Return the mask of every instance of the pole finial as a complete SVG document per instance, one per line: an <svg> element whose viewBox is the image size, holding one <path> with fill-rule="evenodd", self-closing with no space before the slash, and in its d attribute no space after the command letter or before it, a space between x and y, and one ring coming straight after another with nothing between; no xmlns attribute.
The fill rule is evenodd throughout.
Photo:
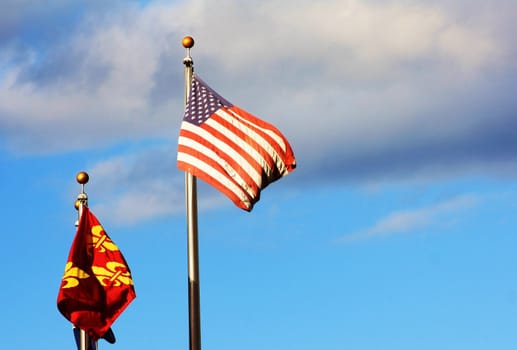
<svg viewBox="0 0 517 350"><path fill-rule="evenodd" d="M86 184L89 180L89 176L87 172L82 171L78 173L76 177L77 182L82 185Z"/></svg>
<svg viewBox="0 0 517 350"><path fill-rule="evenodd" d="M192 68L193 66L193 61L190 55L190 50L194 45L194 39L190 36L185 36L182 40L182 44L186 49L186 54L187 54L183 61L184 65L187 67Z"/></svg>
<svg viewBox="0 0 517 350"><path fill-rule="evenodd" d="M190 36L186 36L182 39L182 43L183 47L187 48L188 49L192 48L194 45L194 39Z"/></svg>
<svg viewBox="0 0 517 350"><path fill-rule="evenodd" d="M85 184L89 182L89 177L88 173L82 171L76 174L76 180L81 186L81 192L78 196L76 202L75 200L74 206L78 211L80 207L82 205L87 205L88 197L86 193L85 192Z"/></svg>

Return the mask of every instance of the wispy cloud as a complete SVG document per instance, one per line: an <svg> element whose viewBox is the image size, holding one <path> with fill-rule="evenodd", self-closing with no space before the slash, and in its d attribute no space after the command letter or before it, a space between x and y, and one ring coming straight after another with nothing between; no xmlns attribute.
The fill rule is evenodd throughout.
<svg viewBox="0 0 517 350"><path fill-rule="evenodd" d="M464 209L470 208L478 203L479 198L474 195L462 195L445 200L426 207L419 208L394 212L380 219L372 226L363 230L346 235L338 239L337 242L342 243L346 243L373 238L417 231L427 227L431 227L439 224L441 225L447 223L459 212Z"/></svg>
<svg viewBox="0 0 517 350"><path fill-rule="evenodd" d="M185 208L184 189L184 173L176 169L175 154L175 148L168 145L150 147L142 151L114 157L95 163L86 170L95 181L88 185L88 193L92 194L95 199L93 207L98 211L118 225L129 225L159 217L184 213ZM214 191L200 191L198 198L198 205L200 210L204 210L229 203L223 196ZM205 184L199 184L200 188Z"/></svg>

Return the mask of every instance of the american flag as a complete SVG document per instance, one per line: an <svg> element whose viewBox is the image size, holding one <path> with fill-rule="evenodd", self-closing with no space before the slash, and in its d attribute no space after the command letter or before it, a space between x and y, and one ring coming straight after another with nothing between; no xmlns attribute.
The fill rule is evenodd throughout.
<svg viewBox="0 0 517 350"><path fill-rule="evenodd" d="M194 75L188 101L179 134L177 163L179 168L205 181L226 195L240 208L250 212L260 197L260 191L268 185L291 172L296 166L296 161L290 145L277 128L230 103L213 90L196 75Z"/></svg>

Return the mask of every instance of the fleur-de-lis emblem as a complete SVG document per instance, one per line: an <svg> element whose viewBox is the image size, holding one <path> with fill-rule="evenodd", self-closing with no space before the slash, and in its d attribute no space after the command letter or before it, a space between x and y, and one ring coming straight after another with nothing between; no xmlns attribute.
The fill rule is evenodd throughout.
<svg viewBox="0 0 517 350"><path fill-rule="evenodd" d="M75 287L79 285L79 280L88 278L89 276L86 272L77 267L73 267L73 263L71 262L67 262L63 278L62 277L63 284L61 288L71 288Z"/></svg>
<svg viewBox="0 0 517 350"><path fill-rule="evenodd" d="M98 249L98 251L104 253L106 250L115 251L119 250L117 246L113 242L106 234L102 226L100 225L96 225L91 227L92 239L93 245L95 249Z"/></svg>
<svg viewBox="0 0 517 350"><path fill-rule="evenodd" d="M123 285L133 285L130 272L127 266L121 263L113 261L109 261L105 267L97 266L92 266L92 269L98 280L103 286L115 286L115 287Z"/></svg>

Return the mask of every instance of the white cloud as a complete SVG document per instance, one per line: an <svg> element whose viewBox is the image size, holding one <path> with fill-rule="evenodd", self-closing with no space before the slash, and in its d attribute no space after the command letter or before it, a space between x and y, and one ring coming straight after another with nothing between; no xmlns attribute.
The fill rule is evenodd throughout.
<svg viewBox="0 0 517 350"><path fill-rule="evenodd" d="M297 66L304 66L325 75L361 79L365 76L376 77L382 74L393 76L404 69L403 65L416 61L431 59L427 63L444 61L448 65L452 64L471 71L496 61L501 53L501 45L487 28L478 28L475 23L459 23L453 13L448 13L446 8L421 2L374 2L354 0L334 0L322 2L306 1L263 1L259 3L250 2L236 6L234 0L227 0L215 3L205 2L197 10L194 21L199 32L198 36L204 47L202 52L216 58L226 71L248 71L250 66L263 70L269 70L284 62ZM219 18L226 18L229 25L222 24ZM235 28L239 28L239 34L235 36ZM208 31L207 27L216 29Z"/></svg>
<svg viewBox="0 0 517 350"><path fill-rule="evenodd" d="M347 106L337 104L328 108L326 118L329 123L338 123L345 136L352 136L378 122L383 126L384 139L390 138L390 128L397 135L405 130L405 126L427 107L426 98L452 82L476 76L481 69L498 63L506 47L491 31L475 22L461 22L445 8L424 3L372 2L355 0L312 1L267 1L242 3L234 0L224 0L219 2L199 1L167 4L151 3L142 8L135 6L115 6L109 14L86 17L68 37L50 47L51 51L43 54L35 46L31 49L32 61L7 66L0 82L0 111L4 133L13 150L31 152L52 152L84 147L89 144L105 144L121 140L165 136L164 130L173 128L182 111L182 50L178 41L186 33L194 35L197 43L193 51L201 72L210 72L208 81L213 81L224 91L233 92L232 98L260 110L278 110L285 119L274 116L281 125L291 125L293 117L307 119L324 103L347 102ZM156 88L157 76L172 72L177 88L160 93L169 95L167 104L157 105L149 98ZM336 129L321 124L315 126L319 137ZM267 100L270 107L261 107L254 96ZM277 79L275 89L268 88L272 78ZM166 68L161 61L165 56L170 60ZM306 130L292 130L305 136ZM284 103L298 100L298 105Z"/></svg>
<svg viewBox="0 0 517 350"><path fill-rule="evenodd" d="M476 196L470 195L464 195L451 198L447 200L439 202L430 206L421 208L394 212L379 220L371 227L354 233L348 234L340 238L337 242L346 243L377 237L405 233L422 229L440 224L442 225L449 221L462 210L469 208L476 204L480 200Z"/></svg>
<svg viewBox="0 0 517 350"><path fill-rule="evenodd" d="M454 175L464 173L515 174L517 149L517 123L514 117L515 53L509 35L503 35L512 22L508 11L488 13L485 7L463 7L461 2L331 0L322 2L286 0L268 0L253 2L196 0L177 2L150 2L144 6L120 2L108 11L87 12L80 22L57 40L37 45L27 41L23 46L23 59L13 59L20 54L15 45L0 52L0 136L12 153L54 153L109 146L118 143L161 139L174 144L183 110L183 50L179 40L186 34L194 36L196 43L192 52L198 73L215 89L229 100L278 126L291 142L298 160L297 178L307 181L319 180L324 172L325 181L375 181L419 176ZM126 175L126 181L106 188L105 202L114 203L112 211L136 201L148 203L143 218L177 210L175 204L159 205L160 198L180 198L177 192L167 192L166 178L157 162L143 170L134 159L156 158L163 152L151 147L139 155L109 160L95 168L104 183L112 183L108 177ZM139 184L127 180L137 169ZM168 168L173 169L174 156L169 155Z"/></svg>

